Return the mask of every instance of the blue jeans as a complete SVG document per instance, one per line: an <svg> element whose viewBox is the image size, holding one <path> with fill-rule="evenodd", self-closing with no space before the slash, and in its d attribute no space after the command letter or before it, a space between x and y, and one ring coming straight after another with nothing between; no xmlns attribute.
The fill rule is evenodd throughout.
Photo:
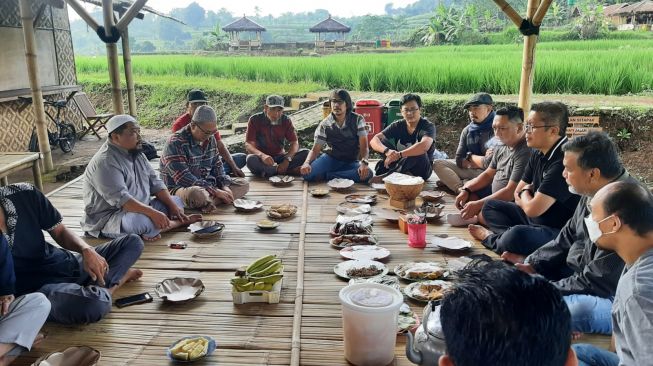
<svg viewBox="0 0 653 366"><path fill-rule="evenodd" d="M595 296L578 294L563 296L571 314L572 324L572 330L584 333L595 333L608 335L612 333L611 314L612 300Z"/></svg>
<svg viewBox="0 0 653 366"><path fill-rule="evenodd" d="M579 366L619 366L619 359L616 353L588 344L574 344L572 346L577 356L579 362Z"/></svg>
<svg viewBox="0 0 653 366"><path fill-rule="evenodd" d="M311 172L308 174L303 176L304 180L311 182L312 181L327 181L336 178L350 179L357 183L366 182L373 176L373 174L370 168L369 173L365 179L361 179L358 172L359 165L360 165L358 161L346 162L338 160L326 154L323 154L311 163Z"/></svg>
<svg viewBox="0 0 653 366"><path fill-rule="evenodd" d="M237 167L241 169L245 166L246 162L246 157L247 155L243 153L232 153L231 156L235 163ZM231 175L232 171L231 167L221 158L223 163L223 168L226 175Z"/></svg>

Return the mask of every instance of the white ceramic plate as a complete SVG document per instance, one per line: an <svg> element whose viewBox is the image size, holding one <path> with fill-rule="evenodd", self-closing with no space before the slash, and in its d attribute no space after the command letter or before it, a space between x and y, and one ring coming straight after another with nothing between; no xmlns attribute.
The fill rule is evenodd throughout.
<svg viewBox="0 0 653 366"><path fill-rule="evenodd" d="M385 275L388 273L388 269L383 263L375 261L365 260L351 260L342 262L334 266L334 273L338 276L345 279L358 278L367 278ZM377 269L377 273L370 275L354 275L350 276L347 271L366 268L372 266Z"/></svg>
<svg viewBox="0 0 653 366"><path fill-rule="evenodd" d="M383 194L387 193L387 191L384 183L375 183L371 184L371 187L377 191L379 193L383 193Z"/></svg>
<svg viewBox="0 0 653 366"><path fill-rule="evenodd" d="M417 301L426 302L433 300L441 300L443 292L451 288L452 284L449 282L438 280L429 280L431 281L414 282L405 287L403 291L406 296ZM432 292L429 292L427 288L431 286L434 287ZM441 289L436 289L439 287Z"/></svg>
<svg viewBox="0 0 653 366"><path fill-rule="evenodd" d="M233 203L234 206L238 211L249 212L255 211L260 209L263 207L263 203L260 201L252 200L240 199L236 199Z"/></svg>
<svg viewBox="0 0 653 366"><path fill-rule="evenodd" d="M330 188L334 189L339 190L347 189L354 185L355 182L353 180L340 178L335 178L327 182L327 184Z"/></svg>
<svg viewBox="0 0 653 366"><path fill-rule="evenodd" d="M405 211L394 209L385 208L381 208L379 209L375 209L374 212L378 217L385 219L391 222L397 222L402 214L402 211L405 215Z"/></svg>
<svg viewBox="0 0 653 366"><path fill-rule="evenodd" d="M372 204L376 203L377 199L375 195L352 194L345 196L345 198L346 202L364 204Z"/></svg>
<svg viewBox="0 0 653 366"><path fill-rule="evenodd" d="M259 229L265 230L269 230L277 228L280 224L281 223L265 219L260 221L256 224Z"/></svg>
<svg viewBox="0 0 653 366"><path fill-rule="evenodd" d="M330 190L325 188L315 188L310 190L310 194L315 197L321 197L325 196L329 194Z"/></svg>
<svg viewBox="0 0 653 366"><path fill-rule="evenodd" d="M346 247L340 250L340 255L346 259L361 260L376 260L376 261L385 259L389 257L391 253L388 249L379 246L373 245L356 245L354 246Z"/></svg>
<svg viewBox="0 0 653 366"><path fill-rule="evenodd" d="M436 236L431 237L431 244L436 247L439 248L451 251L462 251L467 250L473 247L472 243L466 240L456 237L451 236L444 238Z"/></svg>
<svg viewBox="0 0 653 366"><path fill-rule="evenodd" d="M441 279L448 275L448 271L440 264L433 262L410 262L397 265L394 269L394 273L400 278L411 281L421 281ZM414 275L410 274L410 272L424 273L424 276Z"/></svg>
<svg viewBox="0 0 653 366"><path fill-rule="evenodd" d="M266 212L267 216L274 219L282 219L291 217L295 215L297 211L297 206L288 204L282 204L280 205L272 205Z"/></svg>
<svg viewBox="0 0 653 366"><path fill-rule="evenodd" d="M278 176L273 176L269 178L269 180L273 185L280 186L284 186L289 185L293 182L295 178L291 176L286 175L284 176L280 176L276 175Z"/></svg>
<svg viewBox="0 0 653 366"><path fill-rule="evenodd" d="M377 245L378 242L375 236L371 235L348 234L344 235L338 236L330 240L330 244L334 247L341 249L348 247L355 246L372 246Z"/></svg>
<svg viewBox="0 0 653 366"><path fill-rule="evenodd" d="M366 214L370 213L372 207L368 204L354 203L346 202L342 202L335 208L339 213L344 214L351 215Z"/></svg>

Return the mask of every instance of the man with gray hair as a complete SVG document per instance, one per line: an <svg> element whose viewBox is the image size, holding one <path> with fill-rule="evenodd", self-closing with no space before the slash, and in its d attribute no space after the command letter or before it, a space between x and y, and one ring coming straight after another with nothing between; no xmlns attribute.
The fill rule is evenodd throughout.
<svg viewBox="0 0 653 366"><path fill-rule="evenodd" d="M173 197L141 151L140 128L135 118L129 115L116 115L107 122L108 139L91 160L84 174L83 198L85 207L81 223L82 229L90 236L116 238L128 234L136 234L149 241L159 239L160 233L201 220L201 215L185 216L183 208L183 204L179 198ZM154 195L157 199L150 199Z"/></svg>
<svg viewBox="0 0 653 366"><path fill-rule="evenodd" d="M206 213L215 211L217 204L224 203L231 204L234 200L245 195L249 189L249 185L245 182L241 184L232 184L232 180L224 173L221 160L217 149L214 134L217 130L217 115L211 106L203 105L196 109L190 124L186 126L170 137L162 153L160 171L165 184L173 194L182 199L185 205L190 208L199 209Z"/></svg>
<svg viewBox="0 0 653 366"><path fill-rule="evenodd" d="M297 134L290 118L283 113L284 99L277 95L271 95L266 98L263 112L252 115L248 122L245 142L245 146L248 153L247 160L247 166L253 174L265 177L282 174L300 175L300 168L309 153L307 149L299 149ZM286 152L284 146L287 141L290 149Z"/></svg>

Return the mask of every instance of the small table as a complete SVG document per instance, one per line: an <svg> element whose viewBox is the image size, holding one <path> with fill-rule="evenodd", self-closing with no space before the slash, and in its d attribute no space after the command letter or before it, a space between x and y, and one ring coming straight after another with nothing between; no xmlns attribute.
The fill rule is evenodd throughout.
<svg viewBox="0 0 653 366"><path fill-rule="evenodd" d="M7 177L11 174L23 169L32 168L34 179L34 185L41 191L43 190L43 186L40 169L39 160L42 158L40 153L32 152L2 152L0 155L0 181L3 187L9 184Z"/></svg>

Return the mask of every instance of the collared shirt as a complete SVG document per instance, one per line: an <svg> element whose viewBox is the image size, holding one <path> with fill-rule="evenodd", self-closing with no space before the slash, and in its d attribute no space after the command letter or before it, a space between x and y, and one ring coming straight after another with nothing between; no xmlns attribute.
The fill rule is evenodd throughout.
<svg viewBox="0 0 653 366"><path fill-rule="evenodd" d="M491 162L489 167L496 170L492 183L492 192L494 193L507 186L510 181L517 183L521 180L523 173L533 151L527 144L525 139L521 139L515 147L510 147L506 145L500 145L495 148L495 151L492 155Z"/></svg>
<svg viewBox="0 0 653 366"><path fill-rule="evenodd" d="M461 168L468 152L477 155L482 155L484 156L482 169L486 169L490 165L491 156L486 156L488 141L494 137L494 131L491 127L491 125L496 113L493 111L479 124L472 121L462 130L458 146L456 152L455 159L457 166ZM488 128L482 129L477 129L478 125L485 125Z"/></svg>
<svg viewBox="0 0 653 366"><path fill-rule="evenodd" d="M264 112L260 112L251 116L248 122L245 141L255 144L256 148L266 154L275 157L285 154L284 144L298 141L292 121L286 115L282 115L280 119L274 122L270 121Z"/></svg>
<svg viewBox="0 0 653 366"><path fill-rule="evenodd" d="M214 137L210 136L206 143L199 143L194 139L190 130L190 126L186 126L181 130L170 136L162 152L160 169L162 178L169 190L173 193L179 188L195 186L222 188L230 183L229 177L225 175Z"/></svg>
<svg viewBox="0 0 653 366"><path fill-rule="evenodd" d="M363 116L355 113L348 113L343 124L339 125L332 112L319 124L315 131L314 138L315 145L326 146L325 153L338 160L343 161L354 161L358 160L359 150L359 138L367 135L367 130L365 121Z"/></svg>
<svg viewBox="0 0 653 366"><path fill-rule="evenodd" d="M72 252L50 244L45 239L43 231L50 232L61 224L62 216L46 197L31 184L19 183L0 188L0 204L5 214L5 220L8 231L3 234L13 259L13 270L15 274L15 296L35 291L45 284L55 281L64 282L68 280L73 283L80 275L79 263ZM4 272L4 264L0 271Z"/></svg>
<svg viewBox="0 0 653 366"><path fill-rule="evenodd" d="M561 147L568 141L567 137L561 137L545 155L540 151L535 151L531 156L521 180L528 184L532 184L534 192L539 192L555 199L555 202L540 216L528 219L531 223L557 228L562 228L573 214L580 199L579 195L573 194L569 191L568 186L562 174L564 167L562 162L564 155Z"/></svg>
<svg viewBox="0 0 653 366"><path fill-rule="evenodd" d="M623 273L618 285L612 309L613 334L615 338L615 344L620 366L640 366L653 365L653 360L651 356L653 352L653 249L646 252L629 267L624 269Z"/></svg>
<svg viewBox="0 0 653 366"><path fill-rule="evenodd" d="M122 217L126 214L122 207L128 200L133 199L147 205L150 201L152 195L167 188L142 152L135 155L107 140L92 158L85 171L83 191L84 211L80 227L91 236L99 237L100 233L113 234L120 234Z"/></svg>
<svg viewBox="0 0 653 366"><path fill-rule="evenodd" d="M182 115L176 119L171 128L173 132L177 132L186 126L191 123L192 117L188 112L187 112ZM214 136L217 142L218 141L222 138L218 130L214 135Z"/></svg>
<svg viewBox="0 0 653 366"><path fill-rule="evenodd" d="M552 284L563 294L587 294L604 298L610 298L614 297L621 272L624 266L624 262L615 252L599 248L590 239L583 219L590 214L588 206L591 197L582 196L571 219L565 225L555 239L542 246L526 258L525 263L531 264L537 272L553 280ZM625 171L614 181L621 181L638 182ZM572 272L566 277L561 279L552 277L566 267Z"/></svg>

